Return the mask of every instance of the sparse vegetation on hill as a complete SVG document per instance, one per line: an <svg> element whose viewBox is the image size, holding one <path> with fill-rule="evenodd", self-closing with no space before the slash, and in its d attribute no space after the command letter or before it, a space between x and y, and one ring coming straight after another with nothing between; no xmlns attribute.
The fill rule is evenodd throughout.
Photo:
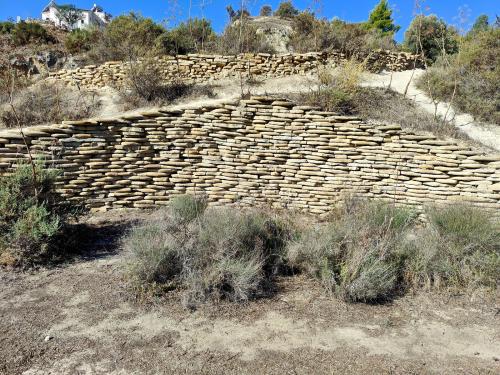
<svg viewBox="0 0 500 375"><path fill-rule="evenodd" d="M18 22L15 26L10 32L12 36L12 42L16 45L20 46L25 45L32 43L53 43L55 40L47 31L44 27L37 23L27 22Z"/></svg>
<svg viewBox="0 0 500 375"><path fill-rule="evenodd" d="M469 113L486 122L500 124L500 28L490 28L484 31L477 31L466 36L460 45L460 49L456 54L441 56L433 66L427 70L417 83L418 87L425 91L435 100L451 102L458 110Z"/></svg>
<svg viewBox="0 0 500 375"><path fill-rule="evenodd" d="M307 11L306 10L293 18L293 32L290 38L289 44L291 49L296 52L301 52L331 50L338 50L350 56L365 56L375 49L393 50L397 47L392 33L383 33L373 28L366 27L364 24L351 24L339 19L334 19L331 21L316 18L314 14Z"/></svg>
<svg viewBox="0 0 500 375"><path fill-rule="evenodd" d="M94 97L92 93L82 91L59 84L44 82L18 91L14 96L13 104L15 111L9 106L3 105L0 109L0 124L6 127L29 126L50 123L58 123L64 120L75 120L92 117L99 106L98 100Z"/></svg>

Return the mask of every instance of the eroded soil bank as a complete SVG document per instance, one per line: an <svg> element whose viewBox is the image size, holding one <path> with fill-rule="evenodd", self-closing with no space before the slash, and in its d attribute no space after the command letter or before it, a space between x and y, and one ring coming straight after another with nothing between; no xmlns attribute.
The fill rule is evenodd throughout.
<svg viewBox="0 0 500 375"><path fill-rule="evenodd" d="M118 238L130 221L143 214L108 213L87 218L88 235L80 240L87 250L60 266L27 273L0 270L0 374L7 374L244 374L334 374L349 373L378 374L496 374L500 372L500 305L498 296L480 297L446 296L431 294L409 295L384 305L346 304L326 294L319 285L300 276L279 279L279 291L273 297L239 305L224 302L205 306L193 313L183 309L176 293L156 303L143 304L133 300L124 286L123 271L125 256L120 249Z"/></svg>

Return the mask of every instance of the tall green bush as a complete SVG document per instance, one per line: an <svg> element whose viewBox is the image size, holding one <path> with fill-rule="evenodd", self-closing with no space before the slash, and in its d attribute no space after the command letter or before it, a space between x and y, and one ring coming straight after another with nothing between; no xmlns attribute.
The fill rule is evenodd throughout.
<svg viewBox="0 0 500 375"><path fill-rule="evenodd" d="M65 48L71 53L80 53L90 51L96 43L99 43L99 39L102 35L101 31L97 29L75 29L70 32L67 36L65 40Z"/></svg>
<svg viewBox="0 0 500 375"><path fill-rule="evenodd" d="M459 35L456 29L448 24L443 20L434 15L427 16L419 15L412 20L410 27L406 30L403 45L408 51L417 54L423 54L425 58L432 62L436 61L439 56L458 52L459 40Z"/></svg>
<svg viewBox="0 0 500 375"><path fill-rule="evenodd" d="M209 50L213 50L216 39L216 35L211 25L210 21L204 18L200 19L194 18L181 23L176 27L163 33L159 38L158 42L161 48L162 52L171 55L193 53L197 53Z"/></svg>
<svg viewBox="0 0 500 375"><path fill-rule="evenodd" d="M14 28L15 26L16 25L12 22L8 21L3 21L5 22L0 22L0 34L10 34Z"/></svg>
<svg viewBox="0 0 500 375"><path fill-rule="evenodd" d="M116 60L126 60L135 59L143 56L147 54L158 53L157 49L158 45L157 38L165 32L165 28L159 25L149 18L144 17L135 13L131 13L127 15L122 15L115 18L106 26L102 35L90 53L90 58L97 62Z"/></svg>
<svg viewBox="0 0 500 375"><path fill-rule="evenodd" d="M55 193L53 184L58 172L44 167L42 163L37 162L34 171L30 163L21 163L12 174L0 179L0 259L16 265L31 265L44 260L50 257L54 238L59 232L65 216L65 210L59 203L59 199Z"/></svg>
<svg viewBox="0 0 500 375"><path fill-rule="evenodd" d="M392 35L400 30L400 26L395 25L394 21L392 18L392 11L390 8L387 0L381 0L372 11L369 16L369 18L365 25L368 29L374 29L378 31L384 35Z"/></svg>
<svg viewBox="0 0 500 375"><path fill-rule="evenodd" d="M26 45L30 43L49 43L54 41L45 28L41 25L35 22L25 22L23 21L16 24L14 28L11 30L12 40L14 44L19 46Z"/></svg>
<svg viewBox="0 0 500 375"><path fill-rule="evenodd" d="M279 4L278 9L274 12L274 16L280 17L283 18L292 18L298 15L299 11L294 7L291 0L287 0L289 1L284 1Z"/></svg>

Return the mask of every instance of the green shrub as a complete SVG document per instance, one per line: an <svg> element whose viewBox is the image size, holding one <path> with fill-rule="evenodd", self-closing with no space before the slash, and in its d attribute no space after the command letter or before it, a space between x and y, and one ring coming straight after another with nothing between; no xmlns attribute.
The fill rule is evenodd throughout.
<svg viewBox="0 0 500 375"><path fill-rule="evenodd" d="M70 32L67 36L65 42L65 46L69 53L80 53L90 51L95 44L98 43L101 33L99 30L75 29Z"/></svg>
<svg viewBox="0 0 500 375"><path fill-rule="evenodd" d="M289 46L296 52L320 51L333 49L338 50L350 56L357 56L361 58L365 57L373 50L379 49L388 50L395 50L396 46L391 33L383 34L377 30L364 27L363 24L350 24L338 19L334 19L330 22L324 19L317 19L313 13L306 11L301 13L293 18L293 33L290 39Z"/></svg>
<svg viewBox="0 0 500 375"><path fill-rule="evenodd" d="M390 8L387 0L381 0L372 11L369 16L369 18L365 25L366 28L375 30L379 32L384 35L389 35L393 36L400 28L400 26L395 25L392 16L392 11Z"/></svg>
<svg viewBox="0 0 500 375"><path fill-rule="evenodd" d="M158 42L163 53L171 55L194 53L210 50L214 48L214 44L216 40L216 35L209 20L194 18L181 23L176 27L163 33L159 38Z"/></svg>
<svg viewBox="0 0 500 375"><path fill-rule="evenodd" d="M278 9L274 12L274 16L284 18L292 18L298 15L299 11L294 7L291 0L287 1L284 1L279 4Z"/></svg>
<svg viewBox="0 0 500 375"><path fill-rule="evenodd" d="M405 34L403 45L407 50L415 54L422 54L427 59L433 63L436 59L444 54L453 54L458 51L459 39L459 35L456 29L449 25L443 20L434 15L426 16L419 15L413 19Z"/></svg>
<svg viewBox="0 0 500 375"><path fill-rule="evenodd" d="M14 28L15 26L14 22L6 21L4 22L0 22L0 34L10 34Z"/></svg>
<svg viewBox="0 0 500 375"><path fill-rule="evenodd" d="M11 259L14 264L26 266L43 261L50 257L54 238L59 233L64 217L63 207L58 205L58 198L53 189L53 183L57 175L57 171L44 168L40 162L35 165L36 181L34 178L32 166L26 162L18 166L14 173L0 179L0 259Z"/></svg>
<svg viewBox="0 0 500 375"><path fill-rule="evenodd" d="M14 44L19 46L26 45L30 43L50 43L55 41L49 34L45 28L39 24L34 22L25 22L23 21L16 24L14 28L11 30L12 40Z"/></svg>
<svg viewBox="0 0 500 375"><path fill-rule="evenodd" d="M407 275L409 284L418 287L464 290L480 287L497 287L500 280L500 227L498 222L494 221L488 213L476 208L459 204L449 206L431 206L426 210L430 223L427 228L417 231L410 245Z"/></svg>
<svg viewBox="0 0 500 375"><path fill-rule="evenodd" d="M134 287L143 291L149 285L165 288L180 287L184 292L186 306L193 307L209 298L216 299L225 298L236 301L243 301L266 293L275 275L279 272L282 265L283 251L289 232L283 224L269 215L259 211L241 211L228 208L206 208L206 200L187 196L175 198L168 210L158 212L154 218L131 231L125 240L125 247L131 254L129 271Z"/></svg>
<svg viewBox="0 0 500 375"><path fill-rule="evenodd" d="M398 283L403 277L403 264L405 257L405 237L408 229L416 217L413 211L382 203L357 201L348 201L344 209L337 213L333 220L318 230L306 231L299 240L291 243L288 248L288 259L291 265L320 279L325 286L347 301L377 302L392 298L398 290Z"/></svg>
<svg viewBox="0 0 500 375"><path fill-rule="evenodd" d="M113 60L134 60L140 57L150 54L158 53L158 38L166 31L164 27L155 23L152 19L143 17L135 13L131 13L127 15L122 15L115 18L106 26L102 35L89 53L89 58L97 62L101 62Z"/></svg>

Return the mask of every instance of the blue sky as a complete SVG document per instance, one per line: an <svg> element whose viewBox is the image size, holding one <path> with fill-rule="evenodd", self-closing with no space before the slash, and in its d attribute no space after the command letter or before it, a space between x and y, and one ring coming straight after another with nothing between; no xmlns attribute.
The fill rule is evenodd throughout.
<svg viewBox="0 0 500 375"><path fill-rule="evenodd" d="M114 16L132 11L136 11L159 22L169 20L171 24L188 18L190 0L177 0L177 10L173 11L173 0L98 0L98 4L102 6ZM495 14L500 14L500 0L420 0L425 9L425 13L433 13L458 26L461 12L466 15L465 27L469 26L479 14L487 14L492 22L495 18ZM294 5L301 10L310 7L316 9L318 3L322 5L320 15L329 18L337 17L352 22L359 22L367 19L369 13L379 0L293 0ZM234 8L238 8L239 0L191 0L191 16L198 16L204 15L211 20L216 31L221 31L227 22L226 6L231 3ZM0 0L0 20L5 20L11 17L21 16L23 18L31 17L35 18L40 16L41 10L50 0ZM389 0L390 5L394 8L393 18L403 28L395 38L400 41L414 14L414 0ZM253 14L257 14L262 5L268 4L276 8L280 0L248 0L249 8ZM60 0L60 3L72 3L81 8L90 8L95 0Z"/></svg>

